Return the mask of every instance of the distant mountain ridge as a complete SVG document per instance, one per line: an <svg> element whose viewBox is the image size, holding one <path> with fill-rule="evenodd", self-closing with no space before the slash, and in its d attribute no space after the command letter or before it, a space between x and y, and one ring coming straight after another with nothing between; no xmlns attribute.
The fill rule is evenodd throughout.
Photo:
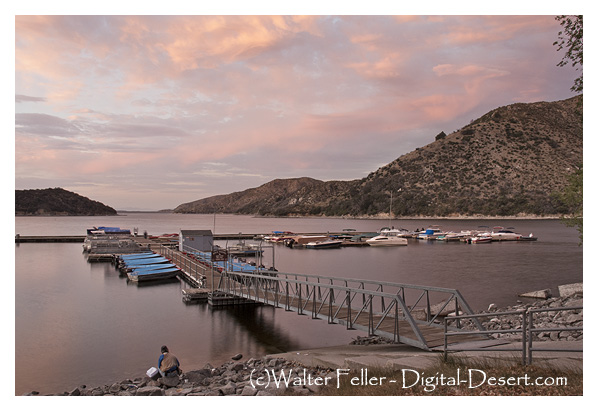
<svg viewBox="0 0 599 412"><path fill-rule="evenodd" d="M15 215L61 215L72 216L117 215L116 210L99 202L61 188L50 188L46 189L15 190Z"/></svg>
<svg viewBox="0 0 599 412"><path fill-rule="evenodd" d="M518 103L501 107L491 111L457 131L448 135L440 133L434 142L404 155L362 179L350 181L322 181L306 177L289 179L277 179L259 187L229 194L210 197L183 204L174 209L174 213L231 213L282 216L373 216L391 213L396 216L506 216L529 215L544 216L571 212L554 195L566 185L568 176L582 165L583 144L582 121L582 95L556 102Z"/></svg>

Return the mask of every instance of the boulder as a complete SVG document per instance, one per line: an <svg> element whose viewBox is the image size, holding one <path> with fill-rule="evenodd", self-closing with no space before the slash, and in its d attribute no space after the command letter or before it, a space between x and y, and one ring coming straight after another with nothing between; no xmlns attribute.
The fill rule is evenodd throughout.
<svg viewBox="0 0 599 412"><path fill-rule="evenodd" d="M241 393L241 396L255 396L258 391L250 385L246 385L243 389Z"/></svg>
<svg viewBox="0 0 599 412"><path fill-rule="evenodd" d="M185 378L190 382L194 383L203 384L206 379L207 378L211 377L212 373L210 369L201 369L192 371L185 373Z"/></svg>
<svg viewBox="0 0 599 412"><path fill-rule="evenodd" d="M550 289L544 289L546 290L542 290L524 293L518 295L518 296L523 297L533 298L542 299L547 299L551 297L552 296L551 291Z"/></svg>
<svg viewBox="0 0 599 412"><path fill-rule="evenodd" d="M236 385L232 382L228 382L225 386L220 387L220 391L221 391L223 395L232 395L236 393L236 389L237 389Z"/></svg>
<svg viewBox="0 0 599 412"><path fill-rule="evenodd" d="M146 387L138 389L136 393L136 396L163 396L163 391L161 388L152 386L146 386Z"/></svg>
<svg viewBox="0 0 599 412"><path fill-rule="evenodd" d="M180 381L179 376L167 376L160 379L161 383L165 386L169 388L172 387L176 387L179 383Z"/></svg>
<svg viewBox="0 0 599 412"><path fill-rule="evenodd" d="M573 284L570 284L558 286L558 289L560 297L565 297L570 296L575 294L579 294L582 295L583 293L583 283L577 283Z"/></svg>

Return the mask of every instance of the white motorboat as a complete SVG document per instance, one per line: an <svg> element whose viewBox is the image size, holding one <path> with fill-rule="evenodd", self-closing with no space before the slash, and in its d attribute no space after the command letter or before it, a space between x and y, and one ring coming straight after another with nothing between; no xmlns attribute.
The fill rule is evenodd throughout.
<svg viewBox="0 0 599 412"><path fill-rule="evenodd" d="M371 246L407 246L409 241L405 238L397 236L390 236L381 234L381 235L376 236L365 241Z"/></svg>
<svg viewBox="0 0 599 412"><path fill-rule="evenodd" d="M306 248L315 249L324 249L337 248L341 247L343 241L339 240L323 240L325 241L320 241L310 242L305 245Z"/></svg>
<svg viewBox="0 0 599 412"><path fill-rule="evenodd" d="M491 243L493 239L491 235L487 233L483 233L471 238L469 243L475 244L480 243Z"/></svg>
<svg viewBox="0 0 599 412"><path fill-rule="evenodd" d="M513 241L518 240L523 237L522 236L522 235L506 229L500 229L492 232L491 235L493 241Z"/></svg>
<svg viewBox="0 0 599 412"><path fill-rule="evenodd" d="M410 235L410 231L409 233L408 230L400 228L400 229L384 227L379 232L380 235L391 236L405 237Z"/></svg>

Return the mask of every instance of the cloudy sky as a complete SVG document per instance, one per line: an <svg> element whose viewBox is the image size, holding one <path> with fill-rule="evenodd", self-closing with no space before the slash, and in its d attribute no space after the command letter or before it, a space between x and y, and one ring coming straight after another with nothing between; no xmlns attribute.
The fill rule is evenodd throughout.
<svg viewBox="0 0 599 412"><path fill-rule="evenodd" d="M439 132L451 133L496 107L519 102L554 101L574 96L570 89L579 73L570 67L556 67L563 55L554 45L560 28L553 15L469 16L340 15L280 16L244 15L126 15L95 16L19 15L15 16L15 189L62 187L122 210L157 210L206 197L255 187L274 179L307 176L323 180L344 180L360 178L406 153L432 142Z"/></svg>

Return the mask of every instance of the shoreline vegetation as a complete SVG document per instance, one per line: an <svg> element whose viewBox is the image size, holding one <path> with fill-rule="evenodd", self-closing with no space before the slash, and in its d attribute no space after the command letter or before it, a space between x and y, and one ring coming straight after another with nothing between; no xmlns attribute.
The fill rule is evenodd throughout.
<svg viewBox="0 0 599 412"><path fill-rule="evenodd" d="M127 210L117 210L116 216L123 216L129 214L137 213L142 214L177 214L186 215L190 214L212 216L246 216L254 218L293 219L303 218L310 219L329 219L352 220L457 220L557 220L572 217L568 215L534 215L524 214L507 216L497 215L493 216L489 215L467 215L445 216L389 216L389 214L349 216L305 215L291 215L283 216L229 213L177 213L170 210L147 211ZM60 217L79 216L81 215L59 214L25 214L15 213L15 217ZM96 216L114 216L116 215L93 215Z"/></svg>

